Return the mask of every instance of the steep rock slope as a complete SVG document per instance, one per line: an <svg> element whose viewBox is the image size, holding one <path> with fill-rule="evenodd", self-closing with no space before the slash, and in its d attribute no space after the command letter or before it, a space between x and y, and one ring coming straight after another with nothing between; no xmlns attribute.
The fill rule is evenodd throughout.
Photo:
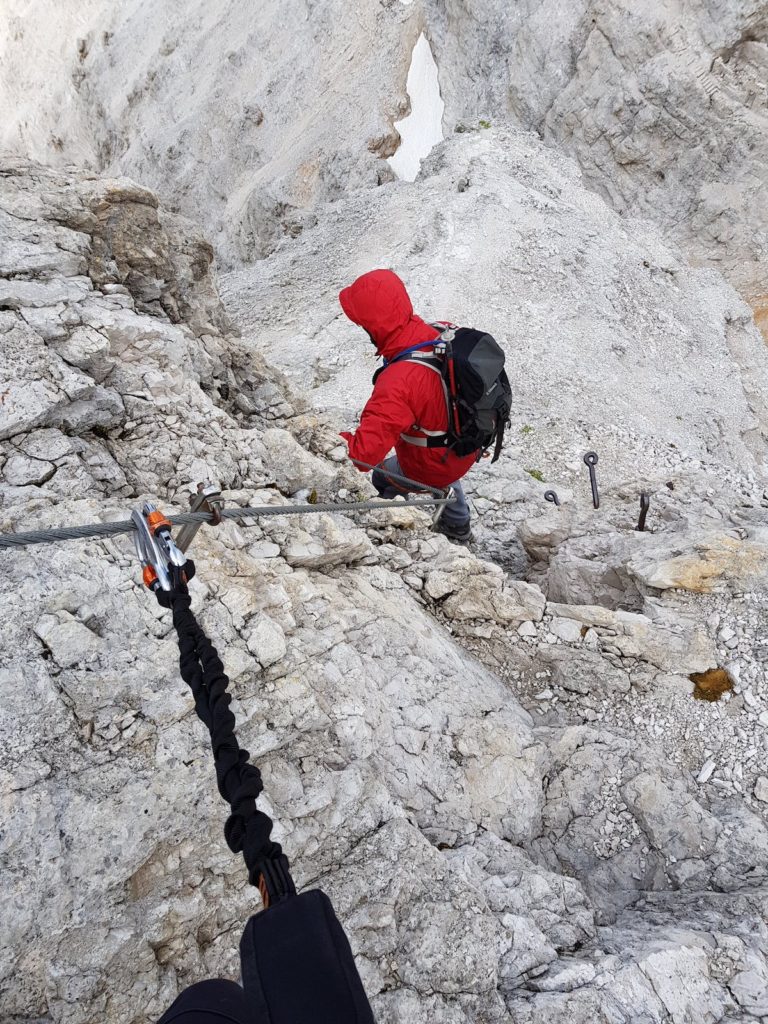
<svg viewBox="0 0 768 1024"><path fill-rule="evenodd" d="M9 1L0 13L0 39L5 50L0 66L0 93L9 115L0 130L0 149L55 164L73 160L110 173L126 173L159 190L173 207L203 223L221 255L237 259L261 258L282 236L297 236L312 219L310 208L315 197L330 198L348 189L393 178L386 161L399 143L392 121L405 112L405 77L419 27L417 12L397 3L357 3L353 18L343 1L289 7L275 0L253 5L162 0L149 17L145 2L93 3L74 11L39 0L33 3ZM371 98L363 107L358 100L362 94ZM30 48L41 58L28 60Z"/></svg>
<svg viewBox="0 0 768 1024"><path fill-rule="evenodd" d="M340 0L291 8L273 1L255 6L162 0L149 18L143 0L72 5L7 0L0 15L0 91L6 116L0 129L0 149L52 163L73 160L110 173L129 173L159 190L174 208L202 222L222 257L234 262L266 256L283 236L295 237L315 221L314 203L391 179L386 159L399 146L395 121L407 112L406 75L416 39L423 30L437 60L446 132L483 120L521 124L577 158L588 184L620 212L650 218L695 262L714 266L741 290L766 330L766 193L768 9L761 0L711 0L707 4L578 0L506 4L493 0L416 1L366 0L350 11Z"/></svg>
<svg viewBox="0 0 768 1024"><path fill-rule="evenodd" d="M271 259L225 276L226 297L251 341L307 390L315 405L327 405L349 418L359 409L375 365L367 338L344 318L337 301L337 291L359 273L374 266L392 266L402 274L422 315L485 327L505 346L514 393L512 434L520 444L529 437L528 455L549 481L574 483L573 459L590 446L607 455L603 471L611 481L664 482L672 474L698 470L742 477L761 469L768 421L768 365L748 307L720 276L709 270L694 270L645 222L621 218L584 186L576 166L522 131L489 129L457 135L436 149L415 186L397 182L368 193L355 193L322 209L320 224L297 242L284 243ZM314 364L314 380L307 381L307 363Z"/></svg>
<svg viewBox="0 0 768 1024"><path fill-rule="evenodd" d="M237 927L255 900L221 841L208 754L178 683L169 626L137 581L128 543L92 543L3 554L5 640L9 656L3 668L3 777L8 898L17 909L3 935L4 1017L19 1020L153 1020L182 977L233 969ZM539 750L526 715L507 702L502 684L448 643L444 633L408 602L399 579L381 566L366 535L341 520L318 517L301 524L270 520L268 531L231 525L198 545L197 602L232 671L244 739L262 761L284 840L294 849L300 879L333 873L363 841L393 832L413 870L392 881L390 900L416 913L446 869L423 835L475 834L481 822L519 840L533 834L540 806ZM308 481L329 488L335 473L273 425L276 412L292 414L277 378L259 378L259 361L236 373L237 343L207 323L202 334L146 294L184 293L184 269L162 262L169 237L149 193L126 182L100 182L36 168L8 167L3 178L2 206L9 221L4 249L2 458L2 527L118 516L144 492L168 501L184 483L209 474L221 478L231 500L284 501L281 492ZM448 880L437 901L459 933L454 984L494 995L495 960L475 970L489 939L507 946L492 912L452 903L459 884ZM386 987L389 970L374 924L366 977L373 992ZM244 425L223 409L227 382L263 412ZM503 739L470 728L476 709L458 696L467 683ZM452 761L453 735L466 733L472 775ZM209 311L210 283L203 258L193 312ZM396 847L383 843L365 862L371 879L392 877L375 863ZM505 768L501 790L486 791L485 769L500 759ZM384 950L417 940L416 925L396 927ZM347 562L364 564L359 573L335 575ZM294 429L314 429L294 416ZM419 787L429 779L430 799Z"/></svg>
<svg viewBox="0 0 768 1024"><path fill-rule="evenodd" d="M302 884L323 880L347 923L368 990L382 1022L553 1020L726 1020L764 1011L766 984L762 891L768 834L759 813L734 797L713 803L685 770L662 763L648 747L600 726L535 724L497 676L452 642L447 628L478 638L536 627L546 612L543 592L425 532L425 518L404 507L360 529L342 518L271 519L204 532L196 544L195 602L231 673L242 738L263 766L269 800ZM208 752L179 679L167 619L142 590L127 538L3 553L2 609L7 656L2 669L2 780L7 901L14 907L2 926L3 1017L17 1021L152 1021L181 984L211 973L235 974L238 928L255 905L240 868L223 845ZM143 494L171 504L200 476L218 476L230 502L285 502L306 486L329 496L361 486L358 475L340 467L332 426L311 413L227 329L209 272L210 251L157 207L152 194L132 184L13 164L4 170L0 206L6 219L2 257L1 529L118 517ZM670 656L673 669L715 657L703 637L692 654L684 640ZM639 615L627 654L649 658L647 626ZM738 410L729 443L741 444ZM524 498L531 512L539 498L535 489ZM675 625L655 637L671 644Z"/></svg>
<svg viewBox="0 0 768 1024"><path fill-rule="evenodd" d="M455 4L427 3L430 30L438 56L448 124L506 117L537 131L548 143L577 157L587 183L621 212L650 218L697 263L709 264L722 271L750 302L761 326L766 332L766 188L768 56L768 6L755 0L717 0L705 4L576 0L566 5L558 2L503 6L491 0L463 0Z"/></svg>

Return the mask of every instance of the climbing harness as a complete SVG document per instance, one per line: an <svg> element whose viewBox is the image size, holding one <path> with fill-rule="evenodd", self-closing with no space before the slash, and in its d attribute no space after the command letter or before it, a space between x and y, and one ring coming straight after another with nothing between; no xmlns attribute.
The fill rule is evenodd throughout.
<svg viewBox="0 0 768 1024"><path fill-rule="evenodd" d="M327 896L319 889L298 894L283 847L271 839L273 820L257 807L257 799L264 789L261 773L238 743L228 687L229 681L218 653L193 614L187 583L195 574L194 564L183 557L179 565L180 548L171 539L169 521L148 503L135 516L145 580L163 608L170 609L178 641L180 673L192 692L197 715L209 730L218 790L231 809L224 830L229 849L244 856L249 882L259 889L265 910L248 921L240 943L242 983L256 1019L267 1024L374 1024L373 1016L359 976L349 942Z"/></svg>

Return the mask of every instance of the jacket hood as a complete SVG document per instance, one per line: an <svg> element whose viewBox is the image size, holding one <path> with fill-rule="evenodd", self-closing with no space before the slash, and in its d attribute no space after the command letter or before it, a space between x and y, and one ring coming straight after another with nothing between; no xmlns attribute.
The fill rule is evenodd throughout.
<svg viewBox="0 0 768 1024"><path fill-rule="evenodd" d="M364 274L339 293L339 301L346 316L361 327L371 336L379 355L391 358L408 347L438 337L438 332L414 313L410 298L402 281L395 273L389 270L378 269Z"/></svg>

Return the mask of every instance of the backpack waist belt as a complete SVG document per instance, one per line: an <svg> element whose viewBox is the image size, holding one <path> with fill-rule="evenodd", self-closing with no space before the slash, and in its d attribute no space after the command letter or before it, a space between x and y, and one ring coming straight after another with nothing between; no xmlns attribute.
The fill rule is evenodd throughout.
<svg viewBox="0 0 768 1024"><path fill-rule="evenodd" d="M420 431L424 436L419 436L403 433L400 434L400 440L412 445L427 448L446 447L448 442L448 434L444 431L429 431L419 426L415 425L410 429Z"/></svg>

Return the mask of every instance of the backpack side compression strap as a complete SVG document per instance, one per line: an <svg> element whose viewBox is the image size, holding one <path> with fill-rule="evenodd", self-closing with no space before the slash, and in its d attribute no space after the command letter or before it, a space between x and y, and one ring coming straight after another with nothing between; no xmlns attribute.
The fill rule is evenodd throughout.
<svg viewBox="0 0 768 1024"><path fill-rule="evenodd" d="M349 942L327 896L321 890L311 890L276 903L268 910L249 919L240 942L242 982L254 1015L254 1024L376 1024L359 976Z"/></svg>

